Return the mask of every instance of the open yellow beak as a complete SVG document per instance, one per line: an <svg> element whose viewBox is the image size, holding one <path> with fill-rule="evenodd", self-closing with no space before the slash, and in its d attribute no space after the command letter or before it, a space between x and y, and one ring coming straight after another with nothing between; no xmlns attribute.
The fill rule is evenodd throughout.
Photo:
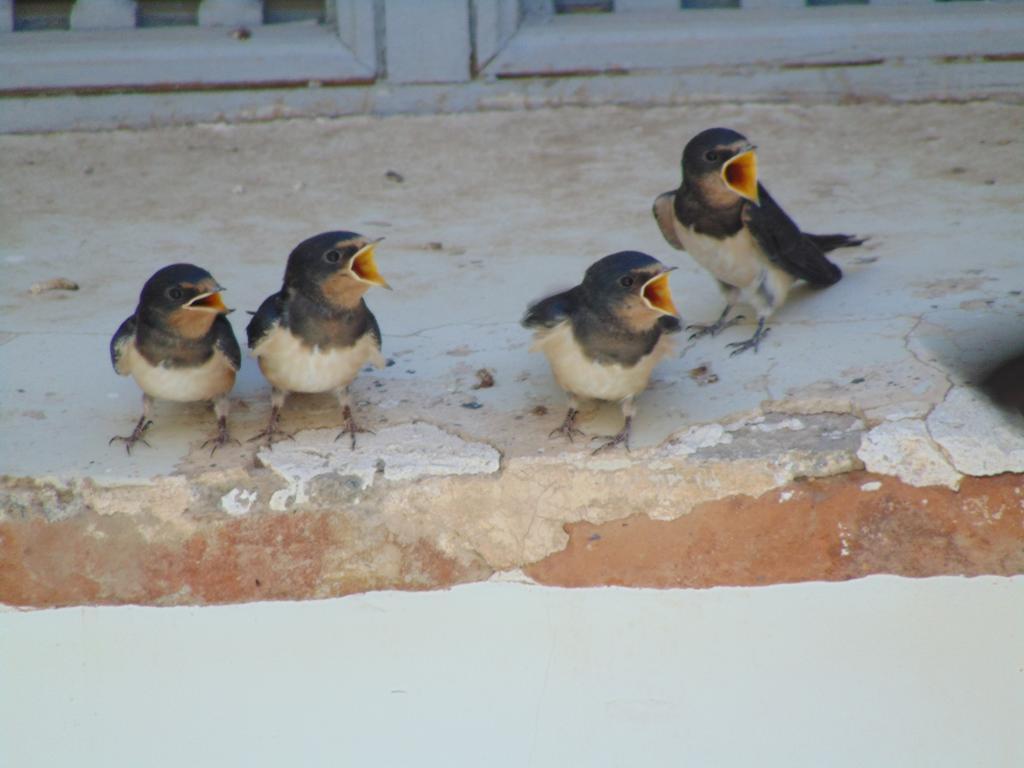
<svg viewBox="0 0 1024 768"><path fill-rule="evenodd" d="M351 271L359 280L391 290L391 287L379 272L375 262L374 253L376 242L366 245L357 252L352 260Z"/></svg>
<svg viewBox="0 0 1024 768"><path fill-rule="evenodd" d="M198 308L211 310L221 314L229 314L231 311L224 303L219 291L201 294L187 304L191 308Z"/></svg>
<svg viewBox="0 0 1024 768"><path fill-rule="evenodd" d="M672 267L666 270L645 283L641 290L641 296L648 307L661 313L678 317L679 313L674 303L669 284L669 273L676 268Z"/></svg>
<svg viewBox="0 0 1024 768"><path fill-rule="evenodd" d="M759 205L757 169L757 158L755 152L752 148L733 157L724 164L721 171L721 176L727 187L747 200Z"/></svg>

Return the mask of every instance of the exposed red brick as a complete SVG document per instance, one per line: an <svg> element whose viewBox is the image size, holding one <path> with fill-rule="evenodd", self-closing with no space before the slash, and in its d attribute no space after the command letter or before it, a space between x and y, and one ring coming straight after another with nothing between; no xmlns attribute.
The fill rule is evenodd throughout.
<svg viewBox="0 0 1024 768"><path fill-rule="evenodd" d="M456 583L486 578L491 572L480 564L463 565L451 560L423 541L405 545L352 526L340 515L322 512L267 515L205 523L189 536L167 526L147 539L140 534L140 520L126 515L82 515L53 523L37 517L0 522L0 602L12 605L42 607L88 604L197 604L328 597L376 589L446 587ZM387 543L396 547L400 558L397 574L383 575L374 571L373 546ZM344 578L322 579L325 562L346 562Z"/></svg>
<svg viewBox="0 0 1024 768"><path fill-rule="evenodd" d="M583 523L566 526L571 538L566 549L526 568L527 573L541 583L571 586L610 584L661 587L765 584L809 580L842 580L879 572L921 576L948 574L1014 574L1024 572L1024 488L1020 475L965 480L959 493L943 488L912 488L892 479L857 473L836 478L798 483L755 497L734 497L702 505L675 521L653 521L642 514L600 525ZM85 604L196 604L327 597L378 589L431 589L486 578L491 572L483 563L464 564L450 559L425 540L401 543L385 528L358 524L342 512L316 512L254 515L235 519L202 519L192 531L144 516L83 514L53 523L33 514L0 522L0 603L40 607ZM864 482L880 482L879 491L861 491Z"/></svg>
<svg viewBox="0 0 1024 768"><path fill-rule="evenodd" d="M757 497L734 497L700 505L689 514L672 521L656 521L642 515L598 525L582 523L565 526L571 538L566 549L527 567L525 572L540 583L566 586L621 585L652 587L707 587L719 585L753 585L810 580L845 580L879 572L918 577L941 575L1017 574L1024 572L1024 499L1021 475L965 479L958 493L942 487L914 488L894 479L855 473L840 477L792 484ZM861 484L875 480L883 485L878 491L861 491Z"/></svg>

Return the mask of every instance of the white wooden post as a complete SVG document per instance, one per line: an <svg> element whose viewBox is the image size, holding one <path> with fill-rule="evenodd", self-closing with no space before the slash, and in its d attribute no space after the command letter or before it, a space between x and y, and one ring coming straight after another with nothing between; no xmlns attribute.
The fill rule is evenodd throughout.
<svg viewBox="0 0 1024 768"><path fill-rule="evenodd" d="M376 72L378 68L378 60L377 22L374 0L333 0L333 14L339 38L360 62Z"/></svg>
<svg viewBox="0 0 1024 768"><path fill-rule="evenodd" d="M469 0L385 0L386 67L388 81L398 83L422 83L462 82L470 80L470 39Z"/></svg>
<svg viewBox="0 0 1024 768"><path fill-rule="evenodd" d="M519 0L475 0L474 39L477 69L482 69L501 49L518 29L522 18Z"/></svg>
<svg viewBox="0 0 1024 768"><path fill-rule="evenodd" d="M262 24L263 18L262 0L202 0L198 10L198 26L258 26Z"/></svg>
<svg viewBox="0 0 1024 768"><path fill-rule="evenodd" d="M869 0L869 4L873 6L900 6L923 5L933 5L936 0Z"/></svg>
<svg viewBox="0 0 1024 768"><path fill-rule="evenodd" d="M758 8L769 8L773 9L790 8L801 8L806 6L806 0L741 0L741 7L745 9Z"/></svg>
<svg viewBox="0 0 1024 768"><path fill-rule="evenodd" d="M71 10L70 17L70 29L105 29L134 28L136 24L136 15L137 9L135 0L77 0Z"/></svg>
<svg viewBox="0 0 1024 768"><path fill-rule="evenodd" d="M620 12L643 11L666 11L673 10L677 11L681 9L680 0L614 0L614 12Z"/></svg>

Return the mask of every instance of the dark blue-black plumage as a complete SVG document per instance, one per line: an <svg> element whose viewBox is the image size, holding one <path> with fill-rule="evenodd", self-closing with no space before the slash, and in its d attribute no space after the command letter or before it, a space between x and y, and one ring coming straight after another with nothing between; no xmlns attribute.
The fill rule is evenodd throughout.
<svg viewBox="0 0 1024 768"><path fill-rule="evenodd" d="M581 432L575 427L579 398L621 402L625 421L624 429L601 448L628 441L636 396L646 388L653 366L668 352L664 339L682 328L667 285L668 268L649 255L634 251L623 251L604 257L588 268L580 285L536 302L529 307L523 319L523 326L534 330L537 341L534 348L542 350L548 359L556 379L570 397L569 411L561 427L554 431L572 438Z"/></svg>
<svg viewBox="0 0 1024 768"><path fill-rule="evenodd" d="M162 268L147 280L141 291L135 313L120 324L110 343L111 363L118 374L132 376L143 390L144 412L131 436L123 438L129 451L149 425L148 416L154 398L179 401L212 400L218 419L218 434L212 441L215 449L230 440L226 424L228 409L227 397L241 363L241 352L230 323L225 316L229 311L220 298L221 287L208 271L192 264L178 263Z"/></svg>
<svg viewBox="0 0 1024 768"><path fill-rule="evenodd" d="M377 271L373 256L374 242L355 232L339 230L319 234L303 241L294 248L288 258L281 290L264 300L247 325L247 341L264 374L273 387L271 416L268 426L259 436L273 442L280 412L288 393L335 391L342 406L346 431L352 434L353 448L358 428L353 421L347 388L365 361L380 365L381 333L375 317L363 299L363 294L372 285L389 287Z"/></svg>
<svg viewBox="0 0 1024 768"><path fill-rule="evenodd" d="M756 347L766 331L764 321L785 301L792 280L800 279L820 288L838 283L843 271L824 254L837 248L857 246L864 240L845 234L818 235L803 233L756 178L756 150L741 133L727 128L711 128L700 133L688 142L682 154L682 182L679 188L659 196L654 203L654 216L665 238L673 247L689 251L719 282L728 299L726 307L716 324L696 326L699 335L715 334L736 322L725 320L735 303L741 299L752 304L758 313L758 329L749 341L737 343L735 353ZM730 173L743 169L744 190L730 182Z"/></svg>

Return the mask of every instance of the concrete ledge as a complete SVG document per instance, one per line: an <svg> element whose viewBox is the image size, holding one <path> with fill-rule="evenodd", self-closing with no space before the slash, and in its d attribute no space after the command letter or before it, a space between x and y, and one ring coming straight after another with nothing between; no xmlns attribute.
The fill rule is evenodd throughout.
<svg viewBox="0 0 1024 768"><path fill-rule="evenodd" d="M1018 203L1024 191L1020 106L978 103L889 106L714 106L639 110L623 108L198 126L147 131L0 137L0 174L20 181L0 216L5 283L0 289L0 510L0 601L21 605L134 602L172 604L328 596L381 588L428 589L521 569L552 583L712 584L846 578L882 571L910 574L1019 573L1022 530L1017 494L1024 452L1024 416L991 402L981 385L1022 349ZM589 445L547 440L565 402L518 320L528 301L575 282L593 259L622 248L642 249L676 266L672 287L687 322L712 319L722 307L715 283L686 256L665 246L648 212L654 196L677 183L681 143L704 126L730 124L758 141L765 184L807 230L869 234L870 243L837 257L846 277L828 291L795 290L759 354L731 358L724 345L750 334L742 325L712 340L682 341L640 400L633 451L591 457ZM382 325L387 368L362 373L353 388L362 422L377 431L356 449L334 441L340 419L333 397L294 397L285 409L283 426L298 437L268 453L244 442L210 455L199 447L213 426L205 408L158 405L148 448L129 455L106 440L127 430L138 416L139 391L110 370L106 344L154 268L187 258L210 268L238 310L251 309L278 286L287 251L310 233L339 227L386 238L377 257L394 290L367 297ZM268 387L247 357L233 394L232 431L243 441L263 428L269 409ZM620 426L617 408L589 412L583 426L590 435L608 434ZM80 290L43 290L57 277L73 280ZM480 369L489 369L495 385L478 389ZM241 333L245 315L230 316Z"/></svg>

